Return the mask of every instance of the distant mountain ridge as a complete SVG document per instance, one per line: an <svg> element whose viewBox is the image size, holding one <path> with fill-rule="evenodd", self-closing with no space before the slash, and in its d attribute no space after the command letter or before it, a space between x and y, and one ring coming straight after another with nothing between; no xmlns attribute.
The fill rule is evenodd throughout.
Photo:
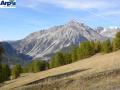
<svg viewBox="0 0 120 90"><path fill-rule="evenodd" d="M98 31L96 32L103 36L109 38L114 38L116 33L119 32L120 32L120 28L118 27L109 27L107 28L99 27L94 30Z"/></svg>
<svg viewBox="0 0 120 90"><path fill-rule="evenodd" d="M29 55L34 58L37 58L46 59L46 60L50 58L49 55L50 54L52 54L63 49L64 48L68 47L75 44L75 45L79 45L81 42L86 41L90 41L103 40L106 38L104 37L100 34L95 31L95 30L88 26L83 23L80 23L74 20L72 20L66 24L58 26L53 27L46 30L42 30L37 32L35 32L29 35L25 38L21 40L13 42L10 42L10 43L15 49L21 53L23 53L27 55Z"/></svg>
<svg viewBox="0 0 120 90"><path fill-rule="evenodd" d="M23 65L28 62L33 58L29 56L22 53L20 53L13 48L10 44L6 42L2 42L2 47L3 47L5 52L4 53L2 58L3 58L2 62L5 63L10 64L8 65L19 64Z"/></svg>
<svg viewBox="0 0 120 90"><path fill-rule="evenodd" d="M5 43L4 41L4 46L7 51L7 52L6 56L10 58L13 58L13 56L18 59L20 60L37 59L37 58L41 59L46 60L50 59L52 55L58 51L63 51L69 49L70 46L74 45L78 45L82 42L87 41L98 41L96 40L102 41L110 38L110 39L114 38L116 33L120 31L120 28L116 27L115 28L111 27L107 28L102 27L98 27L94 29L90 27L83 23L81 23L75 20L72 20L67 23L63 25L55 26L48 29L46 29L35 32L32 33L23 39L15 41L8 41L8 44L7 42ZM10 52L8 52L8 51L11 47L12 56Z"/></svg>

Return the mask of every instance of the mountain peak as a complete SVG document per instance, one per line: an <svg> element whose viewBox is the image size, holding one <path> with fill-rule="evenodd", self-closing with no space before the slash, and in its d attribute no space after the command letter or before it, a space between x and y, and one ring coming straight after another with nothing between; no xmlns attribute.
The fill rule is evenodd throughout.
<svg viewBox="0 0 120 90"><path fill-rule="evenodd" d="M72 19L67 23L79 23L77 20L73 19Z"/></svg>
<svg viewBox="0 0 120 90"><path fill-rule="evenodd" d="M74 19L71 20L66 24L71 26L72 25L84 25L84 23L81 23Z"/></svg>
<svg viewBox="0 0 120 90"><path fill-rule="evenodd" d="M103 37L91 28L83 23L79 23L78 21L74 20L70 20L68 23L62 26L57 26L50 28L43 32L38 33L38 32L28 36L22 40L18 41L15 42L11 44L14 48L20 52L33 57L34 58L38 58L47 60L48 59L55 53L58 51L63 50L65 49L63 48L68 48L70 46L76 44L74 45L79 45L81 42L90 40L91 41L99 40L103 40Z"/></svg>

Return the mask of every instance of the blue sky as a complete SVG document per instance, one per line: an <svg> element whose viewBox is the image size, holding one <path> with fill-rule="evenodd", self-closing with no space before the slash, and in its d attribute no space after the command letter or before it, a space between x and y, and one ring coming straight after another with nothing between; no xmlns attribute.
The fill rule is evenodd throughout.
<svg viewBox="0 0 120 90"><path fill-rule="evenodd" d="M1 9L0 7L0 40L16 40L24 38L26 36L32 32L39 31L37 30L45 29L51 27L55 25L65 24L66 23L72 19L75 19L88 25L92 27L102 26L106 27L113 26L120 26L120 0L17 0L17 5L15 9Z"/></svg>

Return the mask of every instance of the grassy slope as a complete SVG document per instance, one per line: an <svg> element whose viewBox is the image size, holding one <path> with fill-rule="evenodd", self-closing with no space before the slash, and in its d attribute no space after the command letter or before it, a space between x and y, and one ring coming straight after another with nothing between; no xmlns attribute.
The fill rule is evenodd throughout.
<svg viewBox="0 0 120 90"><path fill-rule="evenodd" d="M29 85L14 89L17 90L120 90L120 77L117 73L116 75L115 73L110 75L106 74L106 72L101 76L98 75L100 74L95 74L95 77L94 78L88 77L90 78L86 77L88 78L81 78L81 77L76 75L68 78L69 77L67 77L63 79L58 80L58 78L56 81L50 80L43 83L43 82L36 84ZM120 75L120 72L119 73Z"/></svg>
<svg viewBox="0 0 120 90"><path fill-rule="evenodd" d="M120 83L117 82L120 82L119 80L120 80L120 77L119 76L120 73L115 74L116 76L114 77L108 76L109 74L108 73L112 71L112 72L118 69L119 70L120 67L120 51L117 51L117 52L113 52L114 53L106 54L106 55L101 55L101 54L98 54L94 56L93 57L82 60L71 64L59 67L45 71L37 73L25 74L25 75L23 75L23 77L21 77L15 80L11 80L11 81L6 82L6 84L4 86L0 88L0 90L6 90L6 89L11 89L16 87L19 87L47 77L49 76L59 75L59 74L62 74L62 76L64 77L64 79L60 79L60 80L55 79L58 81L54 81L54 82L52 81L53 84L52 85L50 84L51 82L49 81L49 82L46 82L47 84L45 84L45 87L46 87L46 85L48 85L49 87L48 89L41 89L41 90L56 90L56 89L53 89L53 85L55 86L54 83L60 86L56 86L56 87L61 87L61 90L63 90L61 86L66 85L65 82L68 83L68 82L71 82L71 83L67 84L67 86L69 85L69 86L71 86L70 88L68 87L65 90L73 90L73 89L69 89L72 87L74 88L74 90L77 90L77 89L80 90L79 88L77 88L75 89L75 87L77 87L78 86L79 87L80 85L78 85L78 84L74 85L75 83L81 83L81 85L82 85L81 88L84 88L84 87L82 87L82 86L85 86L85 87L91 86L91 88L95 88L91 86L91 82L94 83L94 85L96 85L97 86L97 84L99 84L99 86L102 85L103 87L105 87L105 85L107 85L110 82L110 80L112 80L113 83L115 83L116 82L116 84L118 84L119 85ZM103 76L100 77L105 78L105 79L100 79L96 77L96 76L100 75L98 74L99 72L103 72ZM86 80L84 82L89 82L89 83L88 83L84 85L84 83L82 81L81 77L87 78L86 77L89 78L89 79L83 79ZM104 85L102 84L103 82L107 82ZM62 82L63 84L59 85L60 82ZM74 80L75 81L74 84L72 84ZM41 87L41 85L39 85L39 89ZM36 86L31 86L35 88ZM106 78L104 77L106 75ZM92 76L95 76L92 78ZM50 86L52 89L50 89ZM31 89L31 90L34 90L34 89ZM67 75L66 77L64 76ZM42 87L44 86L43 84ZM115 75L113 74L113 76ZM98 83L97 81L99 81ZM29 88L28 90L30 90ZM57 90L59 90L58 88ZM65 72L65 75L64 75ZM59 77L58 78L59 79ZM72 80L72 82L71 81ZM64 88L66 87L66 86Z"/></svg>

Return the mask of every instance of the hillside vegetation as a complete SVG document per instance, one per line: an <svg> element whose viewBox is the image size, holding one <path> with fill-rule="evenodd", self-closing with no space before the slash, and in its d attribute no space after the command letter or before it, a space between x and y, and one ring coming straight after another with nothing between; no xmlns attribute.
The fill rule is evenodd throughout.
<svg viewBox="0 0 120 90"><path fill-rule="evenodd" d="M116 36L111 42L109 39L102 42L98 41L88 41L80 43L80 46L79 46L75 48L70 52L66 53L57 52L50 61L51 62L41 61L33 61L24 67L22 67L19 65L14 65L10 71L10 69L8 65L4 65L0 64L1 73L0 74L1 78L0 80L2 83L2 89L14 89L19 87L24 86L41 83L48 86L48 82L52 87L52 83L59 83L58 80L59 79L66 79L77 74L79 74L79 76L78 80L83 82L86 83L88 79L88 81L92 78L91 82L93 80L96 78L101 79L99 78L103 78L106 80L109 76L115 78L114 75L119 76L119 53L118 55L120 48L120 33L119 31L116 35ZM7 84L3 84L5 81L10 80L10 75L14 80L12 80L5 83ZM31 73L33 74L28 74L26 75L20 73ZM60 83L62 87L65 84ZM61 88L60 86L56 86L59 87L56 89L60 89ZM28 88L29 90L29 86L21 89ZM66 80L62 80L62 82L66 82ZM79 83L78 85L77 83L78 87L80 87ZM86 89L87 86L83 87ZM102 54L106 54L106 55L100 55ZM19 79L20 75L22 75L21 78L20 77ZM40 87L39 85L35 87ZM47 84L44 83L47 81ZM3 52L1 51L1 53L5 53ZM112 53L111 54L107 54L108 53ZM50 89L49 86L48 87L48 89ZM99 55L95 55L98 54L99 52ZM56 81L57 82L54 82L52 81ZM51 89L53 88L54 90L53 86ZM113 53L110 52L115 52ZM9 74L8 72L9 70Z"/></svg>
<svg viewBox="0 0 120 90"><path fill-rule="evenodd" d="M74 62L74 63L59 67L44 71L37 73L25 74L21 75L21 77L17 79L6 82L5 83L5 84L0 90L14 89L17 90L110 90L110 89L114 90L118 90L120 87L120 51L119 51L108 54L102 55L103 54L98 54L86 59L84 59L80 61Z"/></svg>
<svg viewBox="0 0 120 90"><path fill-rule="evenodd" d="M103 82L103 81L100 80L105 80L104 82L107 82L106 79L107 80L111 80L106 83L103 84L99 87L103 89L104 85L107 84L106 90L107 88L110 89L117 86L112 85L108 84L114 79L115 79L115 81L119 86L119 79L114 78L116 77L120 78L119 77L120 71L119 69L120 65L119 54L120 52L117 50L120 50L120 33L119 31L116 35L116 36L111 42L109 39L102 42L96 41L90 41L82 42L80 45L80 46L73 48L74 49L70 52L66 53L57 52L50 61L51 62L41 61L33 61L26 66L27 67L22 67L19 65L14 65L11 71L7 65L2 65L1 69L2 73L0 75L1 75L1 79L0 80L2 83L3 84L1 89L6 89L4 90L11 89L26 89L30 90L30 89L34 90L35 88L39 90L38 88L45 90L61 89L63 90L66 89L70 90L70 88L73 84L73 87L76 87L76 89L81 89L82 86L84 90L88 89L92 89L88 87L90 86L94 86L93 82L98 81L97 83ZM71 80L75 82L71 85L67 85L66 83L72 76L72 79L77 78L77 81L75 80ZM5 81L10 79L10 74L14 80L13 80L6 82ZM22 74L20 73L24 73L27 72L27 74ZM86 82L89 82L90 80L90 85ZM8 70L9 72L10 73L6 74ZM37 84L37 86L34 86L34 84ZM66 85L64 88L60 88ZM81 84L79 84L78 82L80 81ZM112 54L107 54L107 53L110 53ZM103 55L101 54L105 54L107 55ZM77 77L76 75L78 75L78 79ZM98 54L99 52L99 55L95 55ZM96 87L95 87L96 89L98 88ZM115 51L112 53L111 52ZM84 85L81 85L83 84L84 83ZM38 85L41 84L43 85ZM31 75L30 73L31 71Z"/></svg>

